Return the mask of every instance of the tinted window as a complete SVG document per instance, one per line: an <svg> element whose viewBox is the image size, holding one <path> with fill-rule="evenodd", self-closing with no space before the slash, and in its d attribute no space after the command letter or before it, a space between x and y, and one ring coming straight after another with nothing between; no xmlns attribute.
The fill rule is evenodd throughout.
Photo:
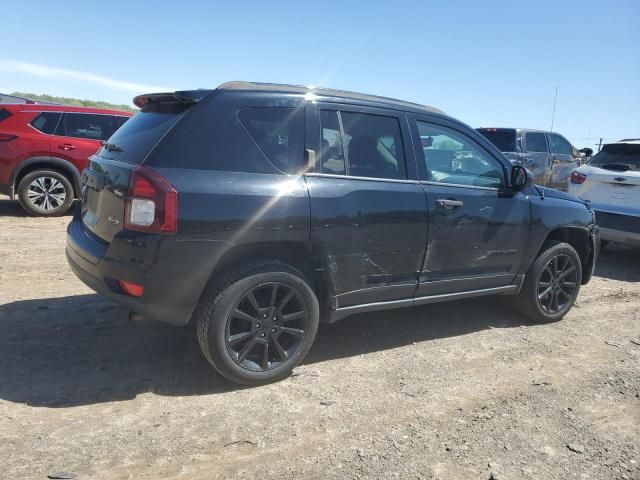
<svg viewBox="0 0 640 480"><path fill-rule="evenodd" d="M545 136L545 134L541 132L528 132L525 136L525 140L526 150L529 152L542 152L546 153L548 151Z"/></svg>
<svg viewBox="0 0 640 480"><path fill-rule="evenodd" d="M516 143L516 131L513 129L478 129L478 131L496 146L501 152L517 152Z"/></svg>
<svg viewBox="0 0 640 480"><path fill-rule="evenodd" d="M321 145L319 159L319 171L323 173L336 174L346 174L344 151L337 111L321 111L320 117L321 127Z"/></svg>
<svg viewBox="0 0 640 480"><path fill-rule="evenodd" d="M113 117L115 130L119 129L130 117L124 116L115 116Z"/></svg>
<svg viewBox="0 0 640 480"><path fill-rule="evenodd" d="M499 188L503 186L503 169L502 164L490 155L471 139L449 128L417 121L419 134L421 139L429 180L437 182L445 183Z"/></svg>
<svg viewBox="0 0 640 480"><path fill-rule="evenodd" d="M610 144L604 146L602 151L595 155L588 164L590 166L608 169L618 171L640 171L640 144Z"/></svg>
<svg viewBox="0 0 640 480"><path fill-rule="evenodd" d="M166 132L175 124L180 117L180 113L174 113L140 112L129 118L123 126L118 129L108 141L123 150L120 152L113 150L101 149L98 154L103 157L114 159L129 163L141 163Z"/></svg>
<svg viewBox="0 0 640 480"><path fill-rule="evenodd" d="M109 138L115 130L112 115L94 114L66 113L63 117L62 122L56 133L59 135L78 138L83 138L95 140L105 140Z"/></svg>
<svg viewBox="0 0 640 480"><path fill-rule="evenodd" d="M342 112L340 114L343 130L348 169L348 175L353 176L380 178L405 179L405 160L400 126L398 118L367 114Z"/></svg>
<svg viewBox="0 0 640 480"><path fill-rule="evenodd" d="M29 124L43 133L48 134L53 134L55 130L61 115L61 113L51 112L42 112L35 118Z"/></svg>
<svg viewBox="0 0 640 480"><path fill-rule="evenodd" d="M211 102L192 106L188 109L183 119L170 130L154 151L149 161L151 165L182 168L236 172L282 174L281 170L277 169L261 150L239 118L236 102ZM130 120L114 135L113 140L123 131L127 131L139 114Z"/></svg>
<svg viewBox="0 0 640 480"><path fill-rule="evenodd" d="M282 171L292 173L301 168L303 163L304 143L304 110L289 108L253 108L241 110L238 114L240 119L260 148L271 162Z"/></svg>
<svg viewBox="0 0 640 480"><path fill-rule="evenodd" d="M567 155L571 155L573 150L571 145L569 142L559 135L551 133L548 134L549 142L549 146L551 153Z"/></svg>
<svg viewBox="0 0 640 480"><path fill-rule="evenodd" d="M0 109L0 122L12 115L11 114L8 110L4 109Z"/></svg>

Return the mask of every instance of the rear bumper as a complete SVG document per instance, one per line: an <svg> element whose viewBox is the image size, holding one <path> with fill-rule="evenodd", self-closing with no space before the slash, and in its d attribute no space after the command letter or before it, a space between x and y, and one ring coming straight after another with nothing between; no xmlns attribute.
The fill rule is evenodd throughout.
<svg viewBox="0 0 640 480"><path fill-rule="evenodd" d="M153 235L124 232L109 244L98 239L85 230L81 219L76 216L68 226L67 233L66 256L71 269L80 280L95 291L109 298L144 317L176 325L186 325L196 307L210 271L207 262L202 262L197 246L193 244L183 245L172 236ZM142 297L134 297L123 293L118 284L118 279L145 286Z"/></svg>
<svg viewBox="0 0 640 480"><path fill-rule="evenodd" d="M600 233L601 239L625 244L635 246L640 246L640 216L613 213L600 211L596 211L596 220L600 228Z"/></svg>

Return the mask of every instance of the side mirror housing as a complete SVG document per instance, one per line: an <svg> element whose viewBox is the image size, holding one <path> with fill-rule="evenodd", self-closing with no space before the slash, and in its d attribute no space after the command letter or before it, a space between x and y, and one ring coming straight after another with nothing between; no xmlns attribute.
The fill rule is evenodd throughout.
<svg viewBox="0 0 640 480"><path fill-rule="evenodd" d="M521 190L533 182L533 174L524 167L519 165L512 166L510 184L512 190L517 191Z"/></svg>
<svg viewBox="0 0 640 480"><path fill-rule="evenodd" d="M588 158L592 156L593 154L593 149L589 148L590 147L586 147L579 150L580 153L584 154L584 156Z"/></svg>

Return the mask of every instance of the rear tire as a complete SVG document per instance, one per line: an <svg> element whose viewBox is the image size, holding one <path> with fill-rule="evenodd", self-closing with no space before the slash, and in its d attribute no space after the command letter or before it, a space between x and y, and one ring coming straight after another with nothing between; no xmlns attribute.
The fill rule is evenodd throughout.
<svg viewBox="0 0 640 480"><path fill-rule="evenodd" d="M72 185L68 178L62 174L56 171L43 169L44 170L36 170L25 175L21 180L18 187L18 198L21 205L30 215L50 217L63 215L68 211L72 204L74 197L74 193Z"/></svg>
<svg viewBox="0 0 640 480"><path fill-rule="evenodd" d="M579 293L582 275L581 261L575 249L567 243L554 243L546 243L526 274L525 280L520 292L514 299L515 307L522 315L536 323L545 323L561 319L572 307Z"/></svg>
<svg viewBox="0 0 640 480"><path fill-rule="evenodd" d="M281 262L266 260L251 262L234 269L213 286L205 296L195 315L198 340L203 353L212 366L226 378L236 383L248 385L258 385L273 382L287 377L293 368L301 362L311 348L319 324L319 306L317 298L302 273Z"/></svg>

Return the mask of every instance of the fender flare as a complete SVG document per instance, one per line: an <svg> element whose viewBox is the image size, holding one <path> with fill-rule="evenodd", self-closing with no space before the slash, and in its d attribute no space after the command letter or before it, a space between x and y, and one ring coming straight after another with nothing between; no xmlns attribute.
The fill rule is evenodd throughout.
<svg viewBox="0 0 640 480"><path fill-rule="evenodd" d="M81 188L81 175L77 168L69 161L55 157L43 156L38 156L36 157L31 157L21 162L13 172L10 179L10 189L11 197L15 196L15 191L17 187L16 180L24 169L32 165L37 164L49 165L67 174L71 179L74 188L74 192L76 197L80 194Z"/></svg>

